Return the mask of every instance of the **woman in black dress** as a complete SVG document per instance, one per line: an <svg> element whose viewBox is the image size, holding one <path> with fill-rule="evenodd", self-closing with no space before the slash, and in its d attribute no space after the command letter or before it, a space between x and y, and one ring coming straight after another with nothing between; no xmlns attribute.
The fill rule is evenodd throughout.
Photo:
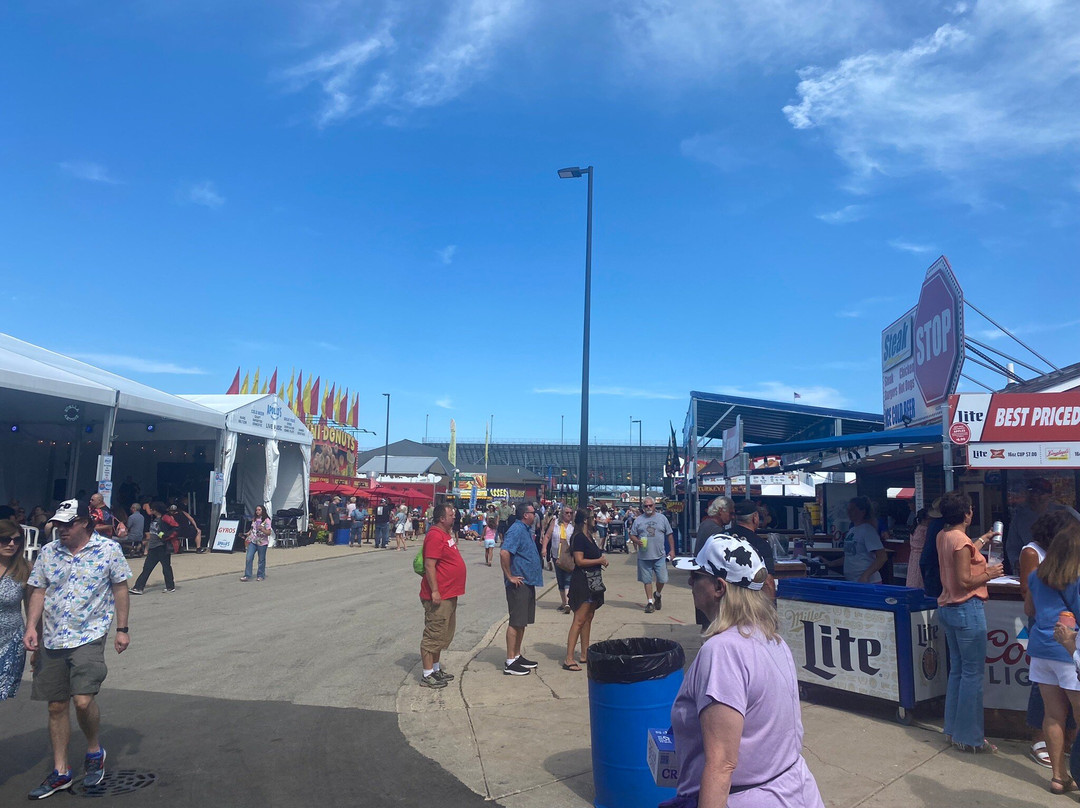
<svg viewBox="0 0 1080 808"><path fill-rule="evenodd" d="M569 604L574 616L568 635L566 657L562 667L569 671L580 671L581 667L574 657L575 647L580 640L581 656L580 663L584 664L587 660L592 619L596 609L603 605L604 598L601 569L608 566L608 561L592 538L593 526L586 510L577 509L574 519L574 531L571 541L571 550L575 563L575 568L571 576L569 591Z"/></svg>

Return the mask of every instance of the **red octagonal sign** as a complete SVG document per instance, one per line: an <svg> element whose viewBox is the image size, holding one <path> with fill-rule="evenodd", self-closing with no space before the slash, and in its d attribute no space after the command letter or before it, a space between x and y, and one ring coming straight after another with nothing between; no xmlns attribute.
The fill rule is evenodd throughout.
<svg viewBox="0 0 1080 808"><path fill-rule="evenodd" d="M915 361L915 377L927 407L931 408L945 402L948 396L955 391L963 361L964 348L963 309L963 294L946 258L942 256L928 271L922 287L914 322L913 344Z"/></svg>

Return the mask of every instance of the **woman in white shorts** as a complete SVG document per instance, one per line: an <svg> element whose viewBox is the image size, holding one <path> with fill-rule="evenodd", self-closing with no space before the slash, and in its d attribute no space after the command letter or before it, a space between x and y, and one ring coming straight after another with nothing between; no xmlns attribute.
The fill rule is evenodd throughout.
<svg viewBox="0 0 1080 808"><path fill-rule="evenodd" d="M406 524L408 520L408 509L403 505L396 515L395 532L396 550L406 551Z"/></svg>
<svg viewBox="0 0 1080 808"><path fill-rule="evenodd" d="M497 527L498 521L497 516L493 515L488 517L482 535L485 552L485 558L487 566L492 566L493 553L496 543Z"/></svg>
<svg viewBox="0 0 1080 808"><path fill-rule="evenodd" d="M1068 770L1065 746L1065 725L1070 704L1075 715L1080 715L1080 683L1070 653L1054 639L1054 629L1062 612L1072 612L1075 618L1080 612L1080 522L1071 521L1054 536L1042 562L1029 576L1025 610L1035 621L1029 635L1027 652L1031 660L1028 679L1038 685L1045 705L1043 729L1053 774L1050 785L1051 793L1062 794L1076 789L1076 785Z"/></svg>

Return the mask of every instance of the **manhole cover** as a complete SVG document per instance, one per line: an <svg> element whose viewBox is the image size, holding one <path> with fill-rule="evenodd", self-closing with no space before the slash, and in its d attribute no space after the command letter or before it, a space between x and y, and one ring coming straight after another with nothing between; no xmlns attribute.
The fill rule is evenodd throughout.
<svg viewBox="0 0 1080 808"><path fill-rule="evenodd" d="M85 797L92 798L129 793L152 785L157 780L157 775L153 773L130 770L106 770L105 777L100 784L88 788L81 786L81 779L72 787L72 792Z"/></svg>

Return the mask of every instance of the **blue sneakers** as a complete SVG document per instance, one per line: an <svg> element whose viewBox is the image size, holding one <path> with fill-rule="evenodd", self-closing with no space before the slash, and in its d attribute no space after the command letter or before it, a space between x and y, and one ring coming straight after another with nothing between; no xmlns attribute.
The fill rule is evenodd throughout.
<svg viewBox="0 0 1080 808"><path fill-rule="evenodd" d="M85 758L85 772L83 782L84 789L99 785L103 781L105 773L104 764L106 757L106 751L104 747L101 747L99 754L87 754Z"/></svg>
<svg viewBox="0 0 1080 808"><path fill-rule="evenodd" d="M28 793L28 798L32 800L44 799L61 790L70 789L73 778L70 770L61 775L57 770L53 770L40 785Z"/></svg>

